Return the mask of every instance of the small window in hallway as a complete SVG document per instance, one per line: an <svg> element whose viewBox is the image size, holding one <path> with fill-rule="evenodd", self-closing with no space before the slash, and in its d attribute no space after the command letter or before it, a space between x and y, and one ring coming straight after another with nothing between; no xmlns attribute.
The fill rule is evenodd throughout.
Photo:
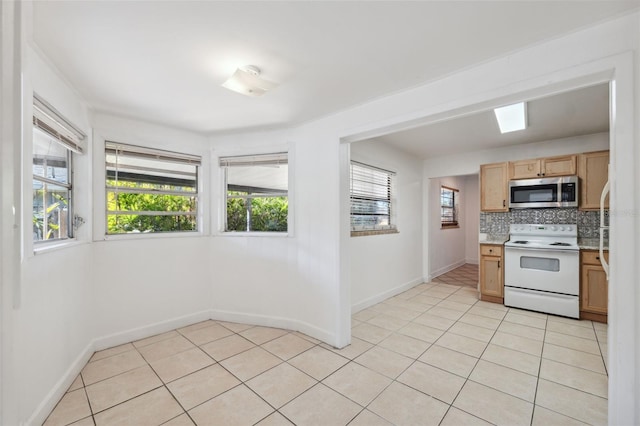
<svg viewBox="0 0 640 426"><path fill-rule="evenodd" d="M441 202L441 228L455 228L459 226L458 221L459 199L459 190L441 185L441 192L440 196Z"/></svg>
<svg viewBox="0 0 640 426"><path fill-rule="evenodd" d="M352 160L350 168L351 227L352 235L367 235L379 233L397 232L395 220L395 181L396 173Z"/></svg>

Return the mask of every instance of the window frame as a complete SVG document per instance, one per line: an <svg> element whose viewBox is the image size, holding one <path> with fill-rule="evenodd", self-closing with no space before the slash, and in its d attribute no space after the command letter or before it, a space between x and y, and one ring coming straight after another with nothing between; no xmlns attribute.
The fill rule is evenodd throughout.
<svg viewBox="0 0 640 426"><path fill-rule="evenodd" d="M395 233L398 233L396 220L397 216L397 210L396 187L397 173L393 171L351 159L349 167L349 178L350 222L351 236L364 236ZM354 200L380 202L387 203L388 214L370 214L370 216L382 216L387 218L388 224L384 225L379 225L375 224L371 225L354 225ZM373 174L370 181L362 181L366 185L376 185L379 187L386 187L386 196L378 198L374 195L375 190L371 189L371 193L367 194L362 189L357 196L354 196L354 173L363 173L365 170ZM374 180L379 178L379 182L387 181L386 185L381 185ZM355 170L357 168L361 169L359 172Z"/></svg>
<svg viewBox="0 0 640 426"><path fill-rule="evenodd" d="M203 226L202 213L204 202L202 183L203 177L203 158L199 155L173 151L134 144L118 142L112 139L105 139L102 151L103 183L102 188L103 193L104 230L102 239L114 239L123 238L127 239L144 238L153 238L173 236L190 236L203 233ZM108 175L110 166L107 161L108 151L113 150L115 146L123 147L128 154L128 158L134 157L145 158L152 161L156 160L181 164L193 165L195 169L194 192L175 190L134 188L130 188L126 191L117 191L122 188L108 184L110 179ZM114 192L158 195L166 195L187 196L195 198L195 211L130 210L109 210L109 194ZM195 229L187 230L156 231L148 232L127 232L109 233L109 217L114 215L119 216L135 215L140 216L194 216Z"/></svg>
<svg viewBox="0 0 640 426"><path fill-rule="evenodd" d="M455 188L449 187L441 184L440 189L440 217L441 229L452 229L460 227L459 222L459 190ZM446 195L442 192L451 192L451 206L443 204L443 197ZM445 219L444 209L451 210L451 220ZM447 214L446 218L450 217Z"/></svg>
<svg viewBox="0 0 640 426"><path fill-rule="evenodd" d="M292 187L291 164L291 149L284 149L273 151L247 154L229 155L222 155L218 157L216 163L219 167L221 179L221 186L220 209L221 215L219 223L219 234L226 236L293 236L292 223ZM228 230L228 204L229 200L228 177L228 172L231 167L245 167L253 165L258 166L262 164L287 164L287 188L286 193L278 192L270 193L266 192L261 194L264 196L250 194L246 195L234 195L230 198L237 199L276 198L284 197L287 201L287 210L286 221L287 229L283 231L247 230L242 231ZM251 215L251 208L247 208L247 227L251 227L250 213Z"/></svg>

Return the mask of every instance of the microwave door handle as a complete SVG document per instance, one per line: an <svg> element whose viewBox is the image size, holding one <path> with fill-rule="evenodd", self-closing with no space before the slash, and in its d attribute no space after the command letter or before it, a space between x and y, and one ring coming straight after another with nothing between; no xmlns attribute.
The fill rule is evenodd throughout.
<svg viewBox="0 0 640 426"><path fill-rule="evenodd" d="M609 192L610 184L608 180L605 185L601 194L600 203L600 217L599 240L599 251L600 261L604 270L607 281L609 280L609 265L606 261L604 255L604 231L610 227L605 226L604 215L604 210L605 198Z"/></svg>

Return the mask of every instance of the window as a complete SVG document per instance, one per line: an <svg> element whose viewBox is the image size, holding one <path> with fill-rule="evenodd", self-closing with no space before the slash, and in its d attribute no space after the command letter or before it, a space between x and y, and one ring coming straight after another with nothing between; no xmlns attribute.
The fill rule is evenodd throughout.
<svg viewBox="0 0 640 426"><path fill-rule="evenodd" d="M32 151L33 201L32 219L34 243L63 240L73 238L73 156L82 154L83 150L81 143L85 135L65 119L52 107L38 96L34 96L33 115L33 147Z"/></svg>
<svg viewBox="0 0 640 426"><path fill-rule="evenodd" d="M445 186L441 186L441 192L440 196L441 202L441 227L444 228L458 227L458 200L459 198L457 189L449 188Z"/></svg>
<svg viewBox="0 0 640 426"><path fill-rule="evenodd" d="M394 215L394 195L395 173L368 165L352 161L350 169L351 227L352 231L374 231L395 230Z"/></svg>
<svg viewBox="0 0 640 426"><path fill-rule="evenodd" d="M106 175L106 234L151 233L198 231L198 178L201 158L197 156L147 148L107 141L105 145Z"/></svg>
<svg viewBox="0 0 640 426"><path fill-rule="evenodd" d="M226 157L220 158L220 166L224 172L225 191L226 195L225 210L225 223L224 230L228 232L288 232L288 157L287 153L268 154L247 156Z"/></svg>

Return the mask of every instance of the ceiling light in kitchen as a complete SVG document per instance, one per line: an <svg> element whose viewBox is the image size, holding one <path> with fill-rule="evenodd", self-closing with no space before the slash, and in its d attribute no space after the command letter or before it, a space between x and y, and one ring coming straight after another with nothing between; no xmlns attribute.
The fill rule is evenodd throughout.
<svg viewBox="0 0 640 426"><path fill-rule="evenodd" d="M237 69L234 73L222 86L230 90L249 96L257 97L262 95L273 88L277 87L277 84L260 78L260 69L253 65L249 65Z"/></svg>
<svg viewBox="0 0 640 426"><path fill-rule="evenodd" d="M506 133L525 129L527 126L526 102L522 102L494 109L496 117L501 133Z"/></svg>

